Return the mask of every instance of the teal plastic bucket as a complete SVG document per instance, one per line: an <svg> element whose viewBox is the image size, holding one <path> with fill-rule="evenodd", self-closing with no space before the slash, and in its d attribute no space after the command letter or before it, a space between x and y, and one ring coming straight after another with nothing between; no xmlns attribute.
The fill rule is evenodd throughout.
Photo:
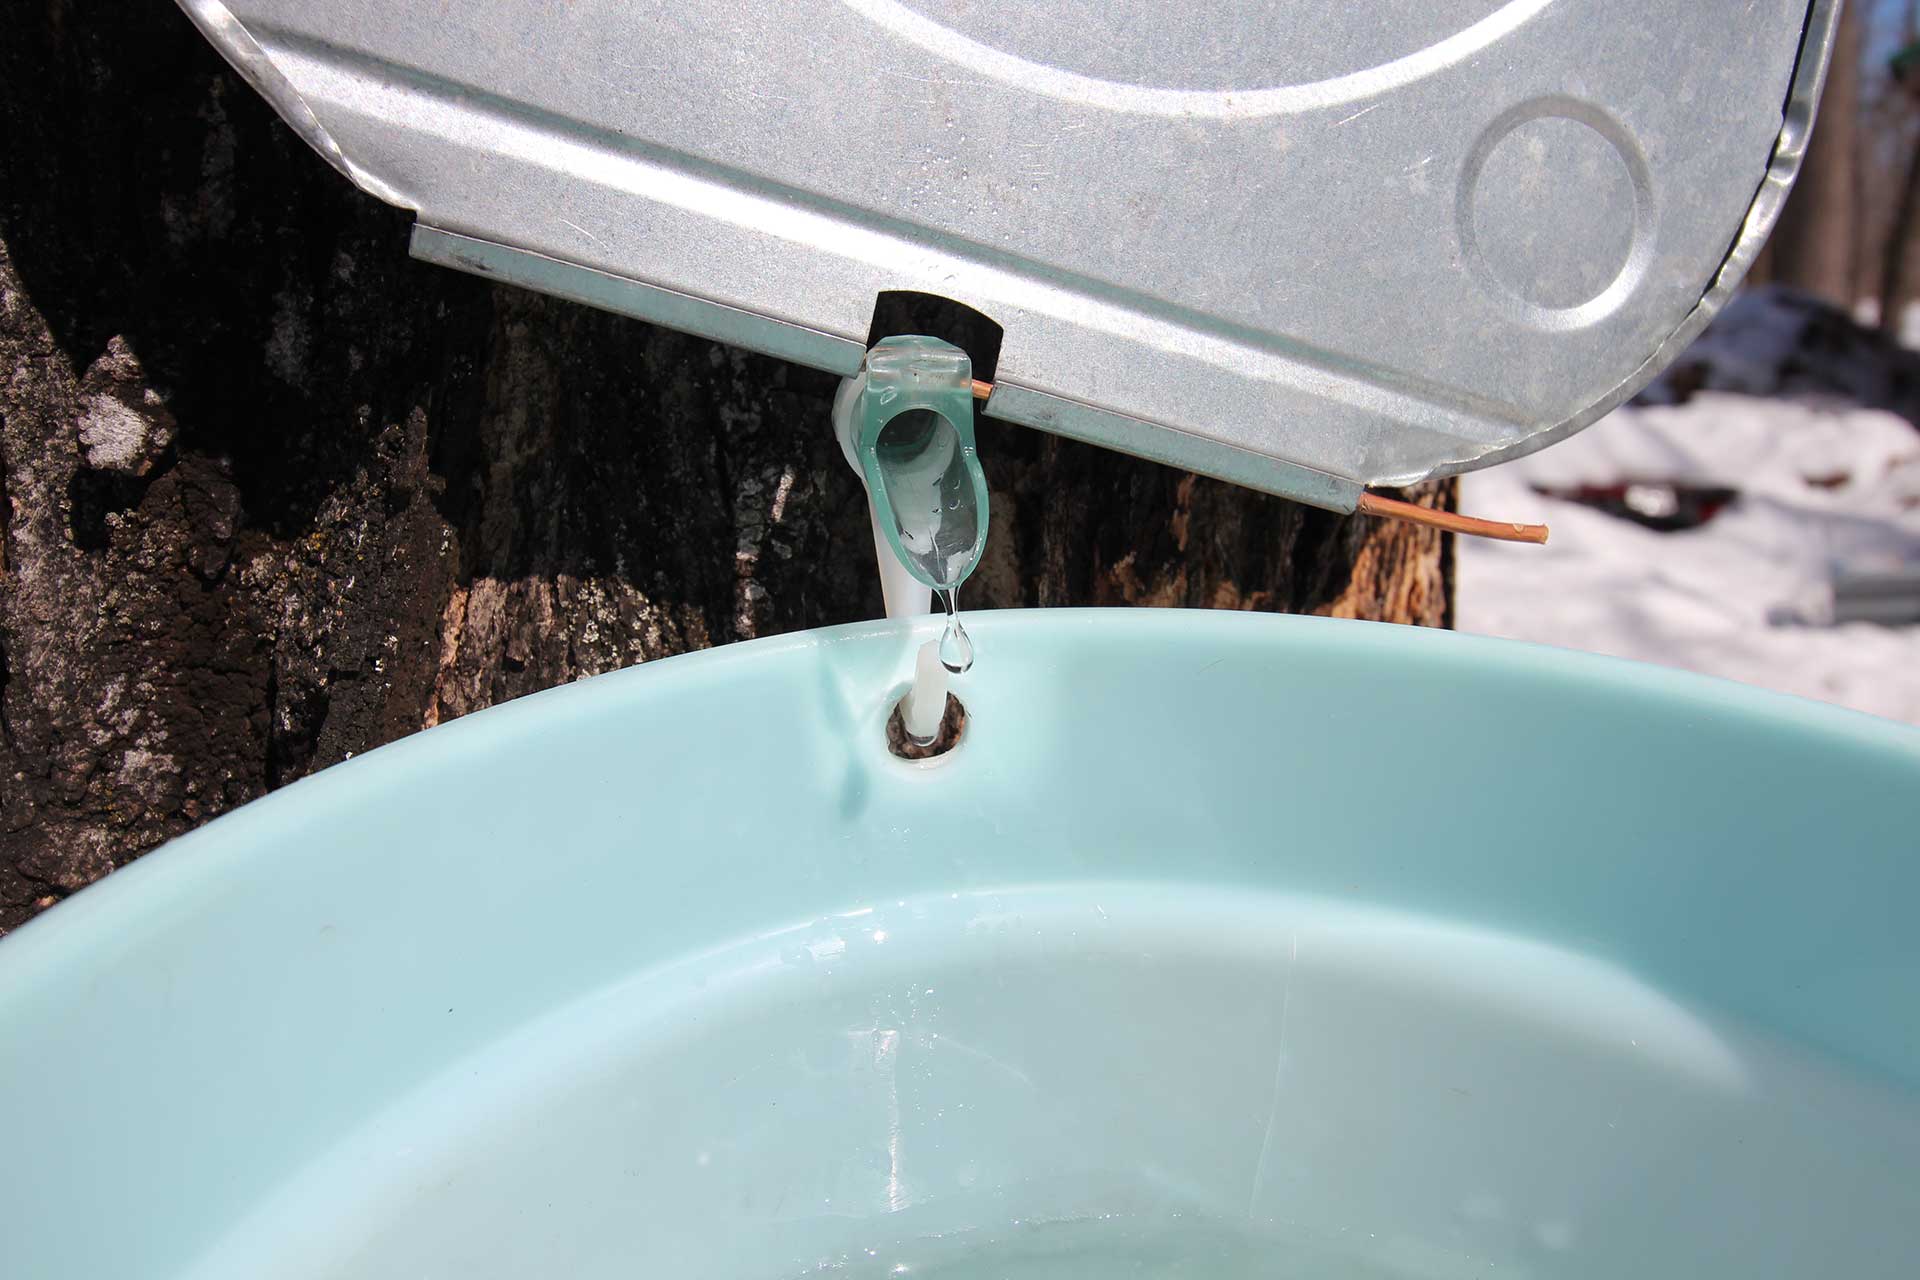
<svg viewBox="0 0 1920 1280"><path fill-rule="evenodd" d="M1289 617L1135 611L985 615L971 621L980 661L957 687L971 718L955 752L916 766L888 755L882 725L922 632L876 623L734 646L606 676L481 713L323 772L179 840L0 941L0 1094L9 1104L0 1160L0 1273L8 1277L301 1277L1302 1276L1904 1276L1920 1268L1920 736L1887 723L1675 673L1448 634Z"/></svg>

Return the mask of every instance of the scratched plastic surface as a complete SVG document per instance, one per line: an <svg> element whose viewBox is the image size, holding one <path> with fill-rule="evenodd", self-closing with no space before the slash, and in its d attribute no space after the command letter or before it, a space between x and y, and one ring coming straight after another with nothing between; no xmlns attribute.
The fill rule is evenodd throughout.
<svg viewBox="0 0 1920 1280"><path fill-rule="evenodd" d="M1920 1269L1920 959L1913 826L1920 738L1896 726L1689 677L1517 646L1357 623L1150 612L979 616L983 676L959 680L969 735L945 762L916 768L885 755L879 725L922 633L876 624L737 647L599 679L455 723L298 784L107 880L0 944L0 1092L34 1100L0 1167L6 1275L132 1274L193 1277L993 1277L1910 1276Z"/></svg>

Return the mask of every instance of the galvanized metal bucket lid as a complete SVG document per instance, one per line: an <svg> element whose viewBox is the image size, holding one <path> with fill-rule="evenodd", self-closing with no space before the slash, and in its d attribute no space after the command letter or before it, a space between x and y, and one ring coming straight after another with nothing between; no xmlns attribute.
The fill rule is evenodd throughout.
<svg viewBox="0 0 1920 1280"><path fill-rule="evenodd" d="M859 367L879 293L911 289L964 302L1005 327L989 413L1343 510L1366 484L1399 484L1487 465L1567 436L1634 392L1706 324L1762 242L1800 162L1836 19L1835 0L1758 0L1741 5L1642 0L1220 0L985 5L966 0L705 0L399 5L357 0L179 0L200 27L313 146L372 195L419 212L415 254L844 374Z"/></svg>

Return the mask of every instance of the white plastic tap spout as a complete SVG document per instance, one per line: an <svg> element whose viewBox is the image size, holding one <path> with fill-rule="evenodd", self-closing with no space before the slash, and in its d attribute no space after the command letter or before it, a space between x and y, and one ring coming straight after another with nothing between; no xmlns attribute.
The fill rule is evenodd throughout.
<svg viewBox="0 0 1920 1280"><path fill-rule="evenodd" d="M932 612L932 589L918 581L892 551L880 524L881 516L869 493L869 514L882 590L886 617L893 619L922 616ZM865 475L854 452L852 420L853 408L862 388L864 374L843 380L835 399L832 416L834 431L849 465L865 487Z"/></svg>
<svg viewBox="0 0 1920 1280"><path fill-rule="evenodd" d="M932 612L932 590L917 580L893 552L879 523L880 515L869 501L870 520L883 596L885 616L890 619L922 616Z"/></svg>
<svg viewBox="0 0 1920 1280"><path fill-rule="evenodd" d="M913 683L900 707L905 732L918 746L931 745L938 736L945 712L948 693L948 673L939 656L937 641L929 641L921 645L917 653Z"/></svg>

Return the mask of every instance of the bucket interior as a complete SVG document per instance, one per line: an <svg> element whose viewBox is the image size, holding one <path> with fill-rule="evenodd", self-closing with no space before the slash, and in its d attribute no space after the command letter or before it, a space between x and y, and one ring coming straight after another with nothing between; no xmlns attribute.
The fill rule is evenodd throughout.
<svg viewBox="0 0 1920 1280"><path fill-rule="evenodd" d="M35 1100L0 1166L5 1274L233 1277L1369 1276L1911 1276L1920 1266L1920 931L1914 930L1920 738L1893 725L1692 677L1499 642L1323 620L1166 612L981 615L960 746L933 762L889 756L883 728L922 633L875 623L682 657L533 697L412 738L272 795L112 877L0 943L0 1089Z"/></svg>

